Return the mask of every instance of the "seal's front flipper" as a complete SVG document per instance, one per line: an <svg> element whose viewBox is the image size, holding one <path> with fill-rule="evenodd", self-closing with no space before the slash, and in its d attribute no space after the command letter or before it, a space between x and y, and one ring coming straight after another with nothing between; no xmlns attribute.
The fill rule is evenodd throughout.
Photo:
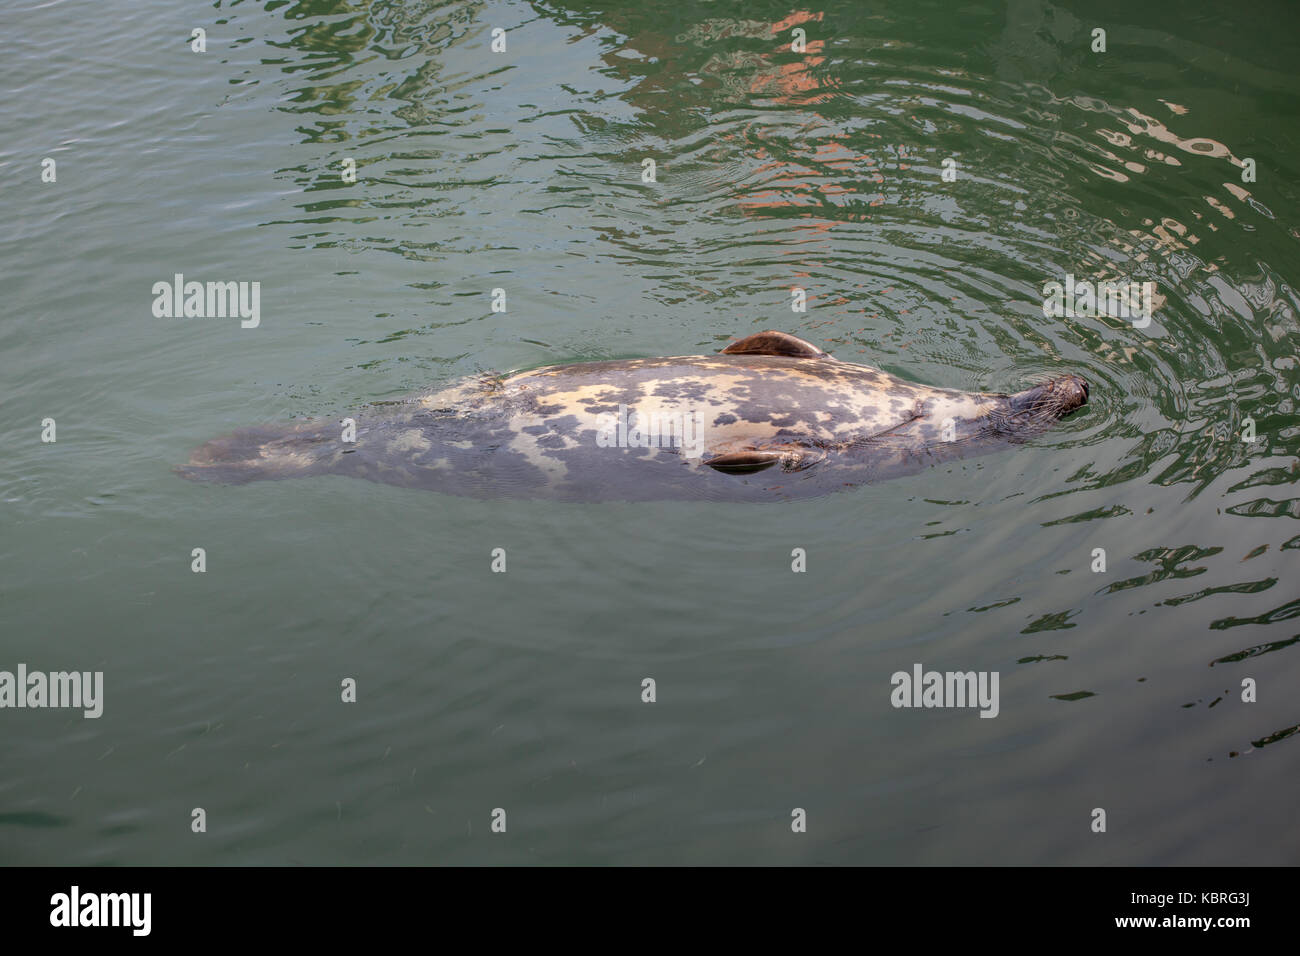
<svg viewBox="0 0 1300 956"><path fill-rule="evenodd" d="M776 464L782 460L782 455L778 452L761 452L752 450L726 454L709 459L704 463L721 472L731 474L741 474L759 471Z"/></svg>
<svg viewBox="0 0 1300 956"><path fill-rule="evenodd" d="M768 330L745 337L729 345L722 350L721 354L773 355L802 358L825 359L834 358L813 344L788 333L778 331Z"/></svg>
<svg viewBox="0 0 1300 956"><path fill-rule="evenodd" d="M793 442L783 444L765 443L748 448L715 456L706 460L705 464L721 472L731 474L741 474L759 471L779 463L784 471L802 471L823 460L828 453L817 442Z"/></svg>

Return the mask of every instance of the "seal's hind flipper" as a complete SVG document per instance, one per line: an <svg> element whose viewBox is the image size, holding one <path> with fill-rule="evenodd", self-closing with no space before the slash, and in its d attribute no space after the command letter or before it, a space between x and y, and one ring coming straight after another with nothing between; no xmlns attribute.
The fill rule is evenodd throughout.
<svg viewBox="0 0 1300 956"><path fill-rule="evenodd" d="M745 337L729 345L720 354L776 355L789 357L821 359L833 359L833 357L813 344L788 333L772 330L768 330Z"/></svg>
<svg viewBox="0 0 1300 956"><path fill-rule="evenodd" d="M338 432L332 425L312 424L242 428L230 434L211 440L194 450L188 463L173 469L176 473L191 480L227 484L242 484L252 481L306 476L334 470L340 453L347 453L340 445Z"/></svg>

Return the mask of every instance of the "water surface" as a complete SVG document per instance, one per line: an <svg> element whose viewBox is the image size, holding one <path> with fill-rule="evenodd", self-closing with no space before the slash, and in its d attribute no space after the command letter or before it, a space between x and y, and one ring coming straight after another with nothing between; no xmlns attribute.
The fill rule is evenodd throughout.
<svg viewBox="0 0 1300 956"><path fill-rule="evenodd" d="M0 711L0 862L87 864L819 863L1282 864L1300 857L1294 810L1300 687L1297 301L1300 126L1296 17L1290 5L833 3L253 2L14 3L0 15L3 319L0 323L0 666L104 671L104 716L49 710ZM1005 391L1069 370L1092 382L1092 405L1029 445L894 482L782 505L487 503L333 477L210 489L171 474L196 444L238 426L338 415L478 374L584 360L708 352L765 327L788 330L846 358L934 386ZM1042 283L1067 276L1153 280L1160 295L1153 322L1043 316ZM1000 714L892 708L889 675L913 667L1000 672ZM261 324L153 316L151 286L174 276L261 282ZM794 286L809 290L808 312L791 312ZM1107 809L1108 833L1090 832L1093 808ZM42 419L57 420L57 443L40 442ZM190 832L193 808L207 810L207 833ZM490 832L493 808L507 810L507 833ZM490 572L492 549L506 549L507 573ZM791 833L792 809L807 810L807 833ZM192 28L207 30L207 52L190 50ZM1096 26L1107 30L1107 53L1090 51Z"/></svg>

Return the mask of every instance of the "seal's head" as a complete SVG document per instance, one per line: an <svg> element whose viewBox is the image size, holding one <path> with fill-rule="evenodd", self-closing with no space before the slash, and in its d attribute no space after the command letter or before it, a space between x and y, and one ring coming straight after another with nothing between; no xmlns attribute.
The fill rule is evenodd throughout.
<svg viewBox="0 0 1300 956"><path fill-rule="evenodd" d="M999 418L999 425L1001 429L1031 431L1045 427L1070 414L1087 404L1089 393L1088 382L1078 375L1068 374L1050 380L1008 397L1008 407Z"/></svg>

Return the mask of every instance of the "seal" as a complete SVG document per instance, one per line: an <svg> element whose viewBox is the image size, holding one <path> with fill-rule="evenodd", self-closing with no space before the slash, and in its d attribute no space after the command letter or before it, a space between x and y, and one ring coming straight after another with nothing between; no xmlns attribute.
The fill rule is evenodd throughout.
<svg viewBox="0 0 1300 956"><path fill-rule="evenodd" d="M732 343L717 354L592 362L547 367L508 376L485 376L407 401L377 405L349 420L246 428L203 444L177 472L190 479L227 483L333 474L481 498L549 498L574 501L685 499L755 501L811 497L1023 443L1088 402L1088 385L1080 376L1068 373L1014 394L973 393L918 385L864 365L840 361L811 343L784 332L764 331Z"/></svg>

